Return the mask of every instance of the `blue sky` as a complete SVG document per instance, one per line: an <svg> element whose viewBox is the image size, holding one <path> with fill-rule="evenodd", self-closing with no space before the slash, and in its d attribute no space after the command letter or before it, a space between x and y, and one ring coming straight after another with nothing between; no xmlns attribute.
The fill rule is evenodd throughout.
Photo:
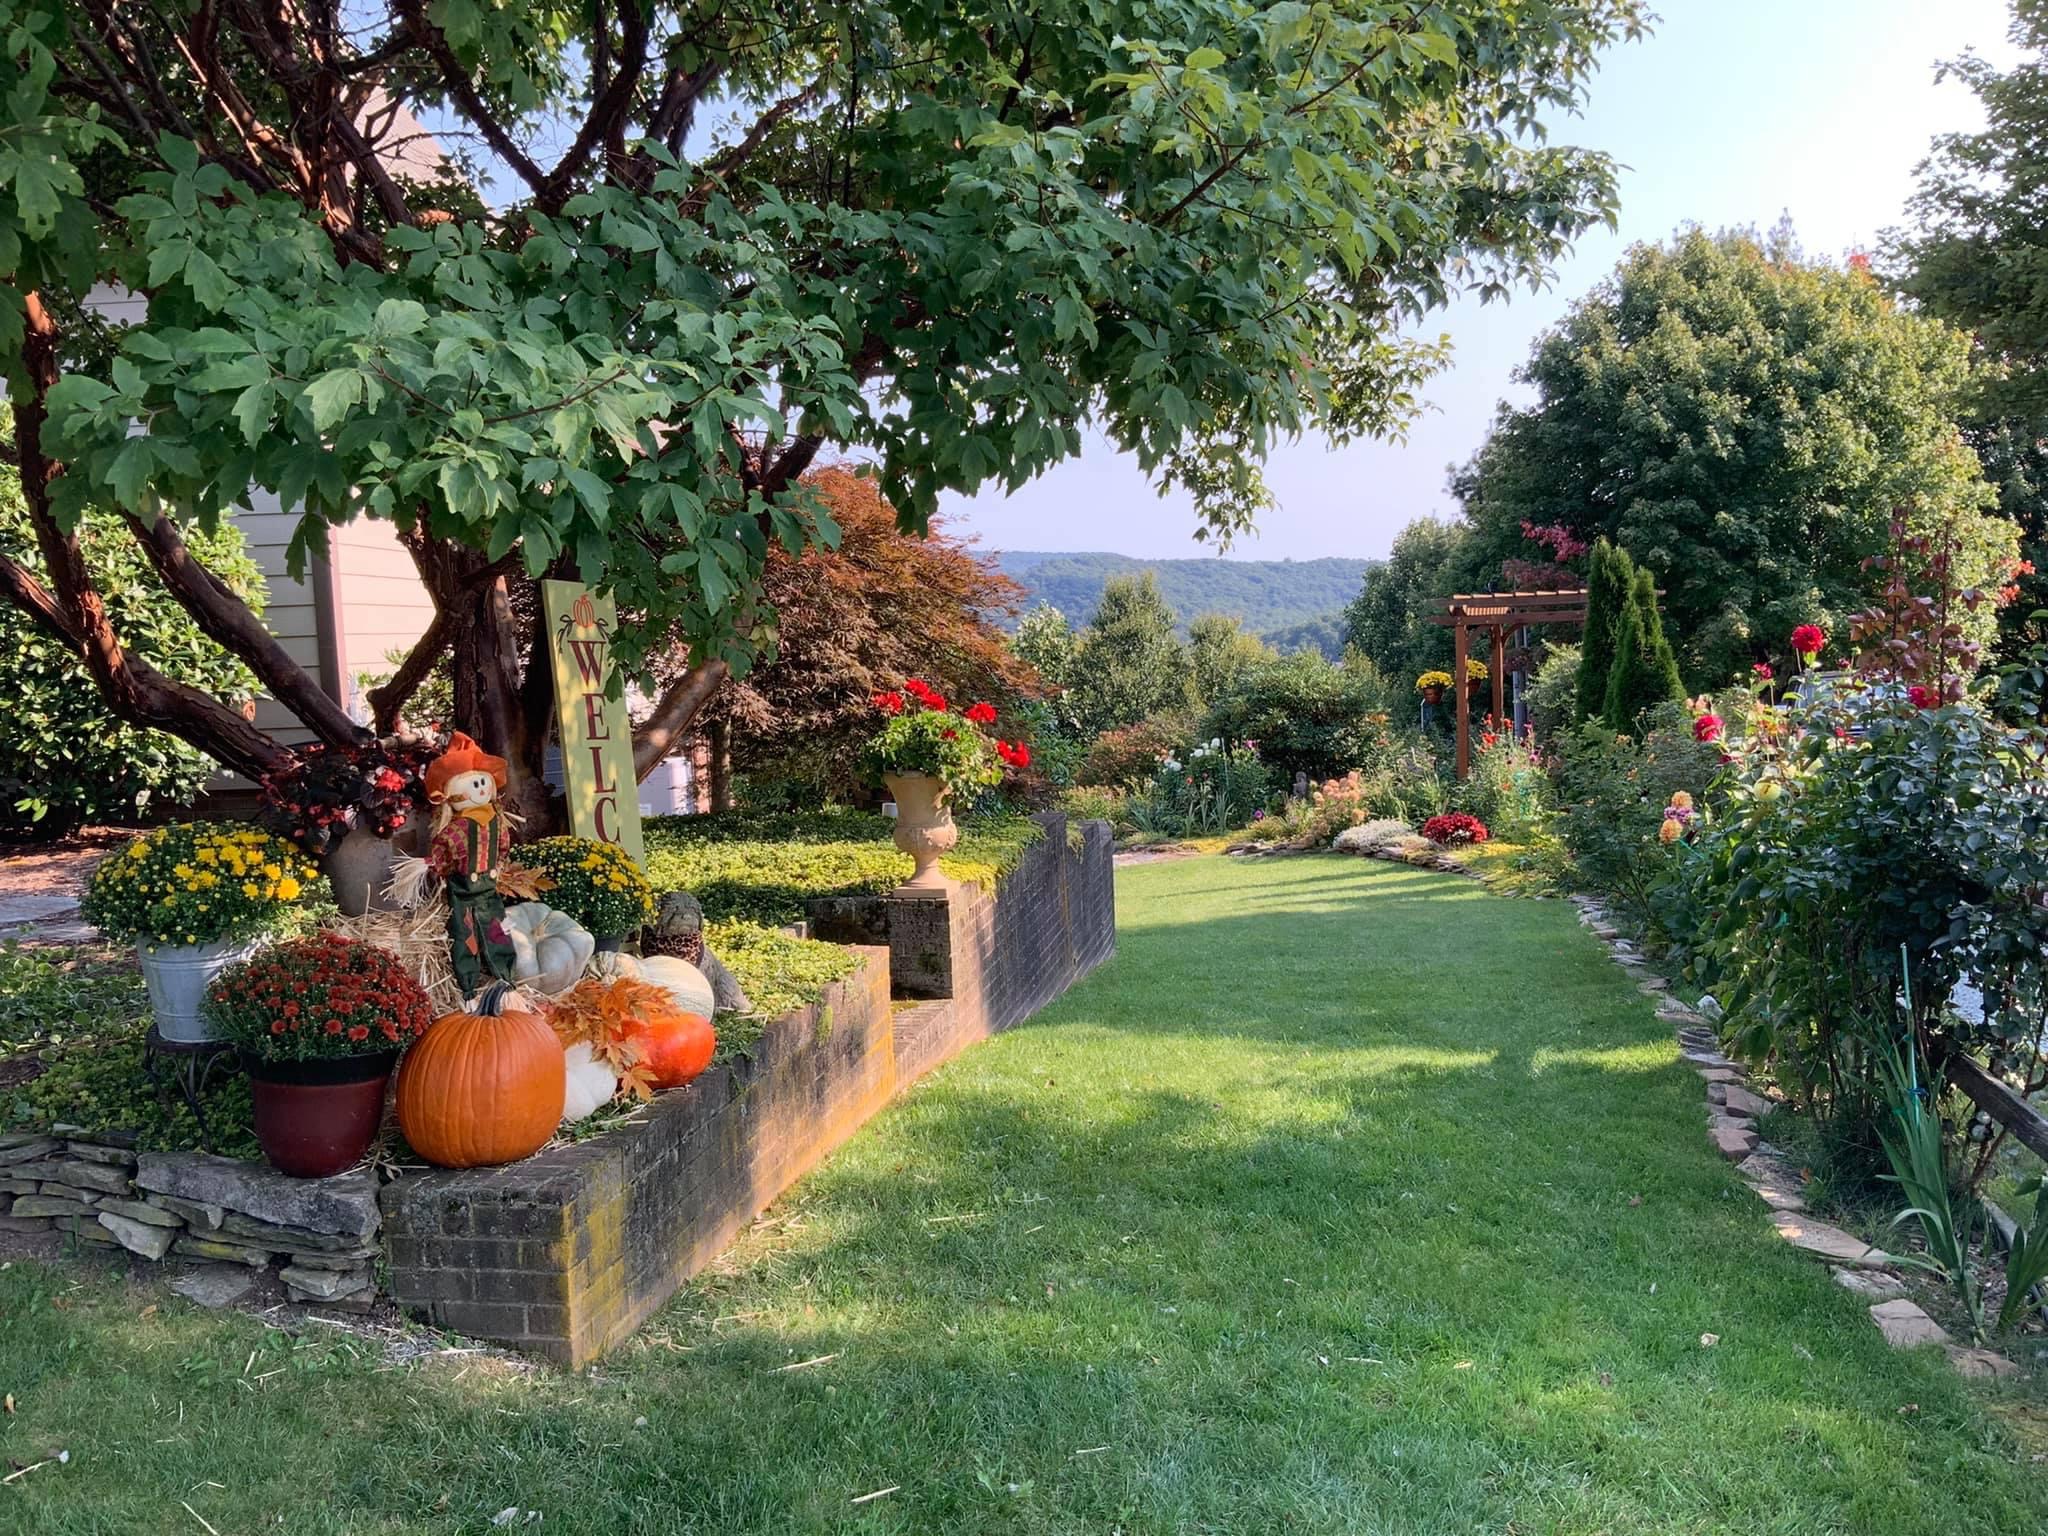
<svg viewBox="0 0 2048 1536"><path fill-rule="evenodd" d="M1362 443L1337 452L1313 438L1278 447L1267 473L1280 504L1232 554L1263 559L1385 555L1396 531L1414 517L1455 510L1444 488L1447 466L1470 457L1502 399L1525 397L1511 377L1535 338L1637 242L1665 239L1682 224L1767 226L1789 212L1809 253L1836 256L1875 244L1884 228L1897 223L1931 136L1979 122L1973 97L1958 82L1934 83L1935 63L1971 48L1997 61L2010 58L2005 0L1661 0L1662 20L1650 40L1613 51L1596 77L1585 116L1553 126L1552 139L1603 148L1623 164L1619 228L1587 236L1547 290L1491 305L1459 302L1426 327L1451 334L1456 359L1427 391L1431 406L1404 444ZM990 549L1109 550L1149 558L1212 553L1191 537L1196 520L1184 499L1160 499L1134 463L1097 440L1086 453L1006 498L998 489L947 507L951 531L977 534Z"/></svg>

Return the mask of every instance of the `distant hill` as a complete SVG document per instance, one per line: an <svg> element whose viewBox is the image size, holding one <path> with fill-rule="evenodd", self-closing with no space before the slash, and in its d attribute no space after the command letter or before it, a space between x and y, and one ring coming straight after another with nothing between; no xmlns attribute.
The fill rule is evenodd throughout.
<svg viewBox="0 0 2048 1536"><path fill-rule="evenodd" d="M1029 591L1026 609L1043 600L1060 609L1076 629L1088 623L1109 577L1153 571L1162 594L1184 625L1203 612L1219 612L1237 616L1247 629L1285 650L1305 644L1341 649L1341 610L1356 596L1366 571L1379 561L1331 557L1302 561L1247 561L1211 558L1148 560L1108 553L1013 551L996 555L1000 568Z"/></svg>

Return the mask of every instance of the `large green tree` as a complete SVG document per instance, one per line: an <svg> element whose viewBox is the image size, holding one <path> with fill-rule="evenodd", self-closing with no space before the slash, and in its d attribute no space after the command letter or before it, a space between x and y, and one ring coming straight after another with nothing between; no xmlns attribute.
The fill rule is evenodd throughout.
<svg viewBox="0 0 2048 1536"><path fill-rule="evenodd" d="M1176 615L1160 594L1153 574L1148 571L1137 577L1114 576L1105 585L1097 610L1077 642L1068 702L1085 733L1092 735L1168 711L1190 709L1195 702L1187 650L1177 634Z"/></svg>
<svg viewBox="0 0 2048 1536"><path fill-rule="evenodd" d="M1964 430L1999 495L2001 508L2021 529L2021 553L2033 570L2016 571L2001 618L2001 641L2008 655L2047 638L2030 617L2048 605L2048 211L2040 192L2048 182L2048 2L2016 0L2010 37L2028 55L2006 72L1973 55L1942 67L1972 88L1984 111L1982 130L1939 136L1919 170L1919 187L1907 206L1916 226L1887 236L1887 268L1898 290L1921 310L1970 332L1982 364L1962 405Z"/></svg>
<svg viewBox="0 0 2048 1536"><path fill-rule="evenodd" d="M1425 517L1409 523L1395 536L1388 561L1368 571L1359 593L1344 613L1346 645L1364 654L1390 678L1410 682L1423 671L1451 666L1454 644L1450 629L1427 622L1430 601L1452 593L1464 564L1471 533L1463 524Z"/></svg>
<svg viewBox="0 0 2048 1536"><path fill-rule="evenodd" d="M765 552L832 538L799 477L827 444L869 456L891 501L916 526L944 492L1020 483L1077 450L1090 423L1167 485L1191 491L1206 533L1242 530L1266 500L1258 463L1274 437L1313 427L1338 440L1403 423L1437 350L1403 341L1403 324L1458 288L1498 292L1533 279L1613 202L1612 164L1535 131L1578 106L1599 49L1641 28L1643 0L1393 0L1251 6L1240 0L789 5L782 0L381 0L260 6L243 0L0 0L7 123L0 145L0 363L19 412L14 442L39 558L0 564L0 591L71 648L123 718L170 729L249 773L274 765L285 750L224 700L166 676L124 645L75 539L81 508L104 498L202 628L320 737L346 742L359 731L193 553L190 534L261 491L302 513L298 553L317 552L328 527L363 515L395 522L437 604L438 622L375 701L382 724L443 654L453 656L456 722L513 757L516 795L534 789L548 722L547 668L533 665L531 581L573 575L616 591L636 653L690 645L694 665L660 693L635 742L642 772L773 629L758 597ZM95 308L94 289L137 301Z"/></svg>
<svg viewBox="0 0 2048 1536"><path fill-rule="evenodd" d="M1886 549L1888 521L1901 510L1916 529L1953 532L1964 584L1995 586L2011 563L2014 538L1954 420L1971 378L1968 338L1945 323L1901 310L1866 272L1803 259L1786 233L1709 235L1694 229L1664 246L1639 246L1538 345L1520 377L1538 392L1534 405L1502 411L1484 447L1456 480L1481 561L1492 566L1545 552L1530 532L1562 527L1583 542L1606 536L1654 576L1685 678L1696 688L1721 685L1756 660L1785 657L1788 631L1808 620L1835 628L1874 594L1883 577L1863 564Z"/></svg>

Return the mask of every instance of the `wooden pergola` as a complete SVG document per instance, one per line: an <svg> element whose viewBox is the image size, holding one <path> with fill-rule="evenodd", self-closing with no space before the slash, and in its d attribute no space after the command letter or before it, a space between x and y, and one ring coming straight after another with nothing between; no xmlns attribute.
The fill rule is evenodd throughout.
<svg viewBox="0 0 2048 1536"><path fill-rule="evenodd" d="M1507 631L1524 626L1559 623L1584 624L1587 614L1587 590L1578 589L1561 591L1456 594L1440 601L1440 611L1427 616L1428 623L1454 628L1454 690L1456 698L1456 776L1461 782L1469 776L1470 760L1469 690L1466 675L1473 631L1485 630L1490 638L1490 677L1492 685L1492 713L1497 720L1505 717L1505 656Z"/></svg>

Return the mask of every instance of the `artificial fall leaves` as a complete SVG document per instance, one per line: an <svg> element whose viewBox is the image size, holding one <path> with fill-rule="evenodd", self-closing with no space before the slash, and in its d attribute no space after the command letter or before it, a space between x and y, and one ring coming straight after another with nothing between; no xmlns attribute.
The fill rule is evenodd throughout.
<svg viewBox="0 0 2048 1536"><path fill-rule="evenodd" d="M643 1102L653 1097L653 1075L642 1059L637 1041L652 1024L675 1013L674 997L661 986L629 978L614 979L586 978L565 994L552 1001L549 1021L565 1047L578 1043L588 1044L594 1058L601 1061L619 1076L621 1088Z"/></svg>

